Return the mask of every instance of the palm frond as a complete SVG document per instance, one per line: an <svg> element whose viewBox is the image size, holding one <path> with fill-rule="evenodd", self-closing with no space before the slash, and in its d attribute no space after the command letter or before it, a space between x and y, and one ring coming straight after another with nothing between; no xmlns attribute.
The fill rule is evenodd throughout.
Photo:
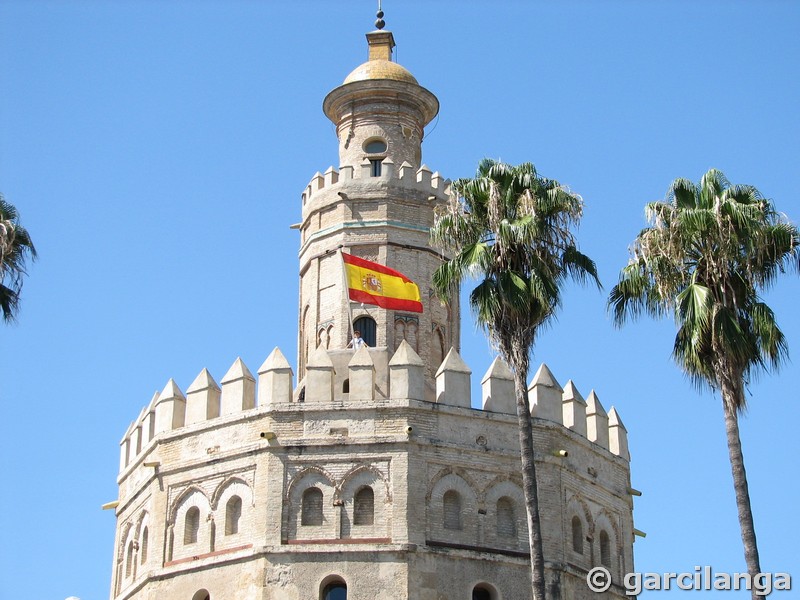
<svg viewBox="0 0 800 600"><path fill-rule="evenodd" d="M730 187L730 184L722 172L716 169L711 169L702 176L699 188L699 194L700 204L705 208L713 208L726 188Z"/></svg>
<svg viewBox="0 0 800 600"><path fill-rule="evenodd" d="M666 204L672 209L683 210L691 208L696 208L698 204L699 191L692 181L680 178L673 181L668 190L666 197ZM650 204L662 204L660 202Z"/></svg>
<svg viewBox="0 0 800 600"><path fill-rule="evenodd" d="M614 322L617 327L621 327L627 319L635 319L644 312L650 312L651 303L647 300L653 292L650 279L639 263L629 263L621 272L619 281L612 289L609 296L608 306L612 312Z"/></svg>
<svg viewBox="0 0 800 600"><path fill-rule="evenodd" d="M694 330L701 332L708 329L713 315L713 297L710 290L706 287L698 283L694 282L687 286L677 295L676 302L677 320L682 323L687 329Z"/></svg>
<svg viewBox="0 0 800 600"><path fill-rule="evenodd" d="M502 307L501 297L495 280L487 278L477 284L470 294L470 305L476 318L478 325L485 329L490 329Z"/></svg>
<svg viewBox="0 0 800 600"><path fill-rule="evenodd" d="M758 297L759 290L770 286L779 274L789 270L800 270L800 239L797 228L775 210L774 206L752 185L731 185L722 172L713 169L704 174L698 186L685 179L675 179L670 186L665 200L648 203L645 208L649 226L641 231L631 247L631 261L623 270L609 297L608 304L617 325L644 312L659 318L672 309L678 329L673 347L673 357L695 383L718 388L723 379L736 389L754 372L769 366L776 368L786 356L786 341L777 326L771 310ZM741 409L745 406L742 392L734 403Z"/></svg>
<svg viewBox="0 0 800 600"><path fill-rule="evenodd" d="M752 305L750 312L753 331L758 343L760 354L766 359L773 370L777 370L788 357L788 345L784 335L778 326L773 311L764 302L757 302Z"/></svg>
<svg viewBox="0 0 800 600"><path fill-rule="evenodd" d="M0 310L2 313L3 320L7 322L12 322L16 320L16 315L19 304L19 294L12 289L0 283Z"/></svg>
<svg viewBox="0 0 800 600"><path fill-rule="evenodd" d="M28 232L19 222L19 215L15 207L6 201L0 193L0 307L5 321L13 321L19 308L20 295L27 270L28 260L35 261L38 255Z"/></svg>
<svg viewBox="0 0 800 600"><path fill-rule="evenodd" d="M574 280L582 284L591 280L596 286L598 290L602 290L603 287L598 275L597 267L594 261L586 255L582 253L574 246L569 246L564 251L561 257L562 270L566 273Z"/></svg>
<svg viewBox="0 0 800 600"><path fill-rule="evenodd" d="M560 289L566 276L581 282L592 280L599 286L596 264L578 251L572 230L579 222L582 212L582 199L554 180L541 177L531 162L514 166L485 158L479 165L475 178L456 180L451 186L454 196L446 206L437 210L431 232L432 243L452 256L434 274L434 290L443 298L452 293L454 283L473 277L478 283L470 295L470 304L479 322L502 348L510 348L509 340L513 337L516 344L532 344L537 329L552 319L561 300Z"/></svg>

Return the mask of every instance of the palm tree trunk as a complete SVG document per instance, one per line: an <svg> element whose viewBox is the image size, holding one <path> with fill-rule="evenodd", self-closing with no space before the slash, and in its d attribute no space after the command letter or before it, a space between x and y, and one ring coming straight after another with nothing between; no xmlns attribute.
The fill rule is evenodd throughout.
<svg viewBox="0 0 800 600"><path fill-rule="evenodd" d="M722 388L723 403L727 442L735 492L738 514L746 564L752 581L756 581L756 577L761 571L755 531L746 475L738 425L738 412L736 407L742 405L735 397L735 392L732 386L723 383ZM764 597L753 586L752 593L753 600Z"/></svg>
<svg viewBox="0 0 800 600"><path fill-rule="evenodd" d="M538 492L536 476L532 426L527 385L527 377L528 367L526 357L521 360L522 365L515 364L515 360L509 361L514 371L516 406L518 420L524 495L525 495L532 572L531 576L533 600L545 600L545 583L544 560L541 526L538 503Z"/></svg>

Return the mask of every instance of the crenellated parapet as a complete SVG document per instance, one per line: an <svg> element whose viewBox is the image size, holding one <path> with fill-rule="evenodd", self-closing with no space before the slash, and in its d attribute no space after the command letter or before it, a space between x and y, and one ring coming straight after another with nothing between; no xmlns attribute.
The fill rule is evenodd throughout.
<svg viewBox="0 0 800 600"><path fill-rule="evenodd" d="M410 345L404 340L390 357L387 349L377 348L333 351L317 348L308 359L305 377L293 387L293 371L283 353L276 347L258 370L256 379L241 359L237 358L218 384L207 369L203 369L184 393L172 378L153 398L127 430L121 442L121 471L126 470L155 441L176 434L192 436L192 428L205 428L219 421L227 422L256 414L290 410L307 412L328 409L356 410L360 408L402 406L412 403L419 407L435 404L462 419L478 421L492 415L505 419L513 426L516 413L516 400L512 371L499 357L494 360L481 379L482 408L473 410L471 402L471 370L453 348L449 351L435 375L436 392L434 402L426 400L424 363ZM616 410L612 407L607 414L593 389L585 400L571 379L562 388L546 365L542 364L530 383L528 391L532 415L539 426L568 430L598 451L629 460L627 432Z"/></svg>
<svg viewBox="0 0 800 600"><path fill-rule="evenodd" d="M460 347L460 311L457 297L445 306L426 289L442 259L441 254L430 248L430 228L433 224L435 210L446 202L450 194L450 181L425 165L408 161L394 162L390 155L376 159L367 157L355 164L332 167L313 176L301 194L302 208L301 220L295 227L300 235L300 314L297 368L297 377L304 378L307 361L318 345L329 349L344 349L351 336L349 321L365 316L375 321L376 335L369 345L396 348L401 339L407 339L426 364L428 399L432 399L435 372L450 346ZM369 261L385 265L400 272L420 285L424 312L415 315L393 314L381 311L365 311L354 305L352 315L348 313L342 281L341 259L337 255L339 249Z"/></svg>
<svg viewBox="0 0 800 600"><path fill-rule="evenodd" d="M324 173L316 172L301 194L301 203L304 208L323 191L338 190L349 187L348 184L356 180L372 184L394 184L440 198L446 198L450 191L450 180L445 178L437 171L432 172L425 163L417 169L405 160L398 166L388 158L381 161L381 171L379 175L375 175L372 170L373 166L371 162L367 160L357 167L349 166L341 166L338 171L331 165Z"/></svg>

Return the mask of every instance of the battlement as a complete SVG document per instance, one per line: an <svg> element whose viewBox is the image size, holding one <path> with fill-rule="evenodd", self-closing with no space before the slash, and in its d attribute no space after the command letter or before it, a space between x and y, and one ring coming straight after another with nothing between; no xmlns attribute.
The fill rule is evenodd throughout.
<svg viewBox="0 0 800 600"><path fill-rule="evenodd" d="M385 348L362 348L357 351L316 349L309 358L305 377L295 389L292 384L293 371L282 352L276 347L257 371L257 380L241 359L237 358L218 384L207 369L203 369L184 393L172 378L152 399L126 431L121 442L120 472L124 470L146 451L151 442L181 432L190 435L193 426L239 414L243 417L287 409L313 411L325 408L345 408L402 405L411 402L440 405L466 411L467 418L480 419L492 414L517 415L512 371L498 356L481 379L482 409L471 408L471 370L453 348L449 352L436 373L435 403L425 402L424 363L409 344L403 341L391 358ZM562 388L546 365L542 364L529 385L530 412L535 419L560 426L589 441L600 451L629 460L627 432L616 410L612 407L607 413L593 389L585 400L571 379Z"/></svg>
<svg viewBox="0 0 800 600"><path fill-rule="evenodd" d="M318 172L313 176L301 195L301 199L303 207L316 194L325 189L357 180L384 182L400 182L403 186L419 190L429 195L445 198L450 193L450 180L444 178L438 171L432 172L424 163L419 169L415 169L409 162L405 161L397 167L389 158L382 160L380 175L373 175L373 165L369 160L365 160L358 168L351 166L343 166L337 171L332 165L323 173Z"/></svg>

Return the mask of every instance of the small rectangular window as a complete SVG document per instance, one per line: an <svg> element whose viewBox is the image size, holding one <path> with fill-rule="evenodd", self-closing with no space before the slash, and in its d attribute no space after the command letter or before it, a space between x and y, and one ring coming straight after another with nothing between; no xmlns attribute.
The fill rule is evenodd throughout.
<svg viewBox="0 0 800 600"><path fill-rule="evenodd" d="M315 487L311 487L303 492L301 503L301 525L308 525L317 526L323 524L323 494L321 490Z"/></svg>
<svg viewBox="0 0 800 600"><path fill-rule="evenodd" d="M382 159L370 159L371 169L371 177L377 177L381 176L382 170Z"/></svg>

